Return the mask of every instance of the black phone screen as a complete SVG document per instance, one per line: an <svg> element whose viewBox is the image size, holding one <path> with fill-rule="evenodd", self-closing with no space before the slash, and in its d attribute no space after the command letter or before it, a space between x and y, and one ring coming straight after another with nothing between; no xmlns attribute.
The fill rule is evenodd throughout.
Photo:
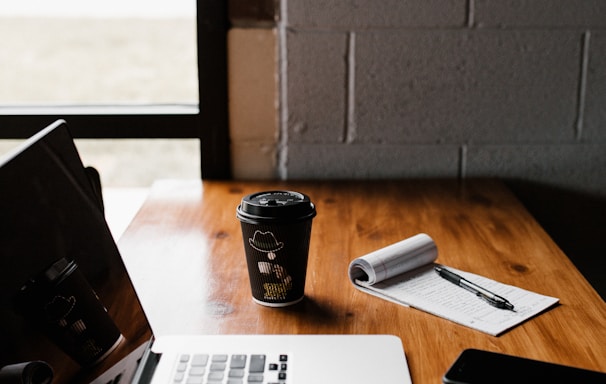
<svg viewBox="0 0 606 384"><path fill-rule="evenodd" d="M532 383L563 383L606 384L606 373L599 372L550 363L497 353L473 349L466 349L459 356L443 377L443 382L447 384L454 384L515 383L519 384Z"/></svg>

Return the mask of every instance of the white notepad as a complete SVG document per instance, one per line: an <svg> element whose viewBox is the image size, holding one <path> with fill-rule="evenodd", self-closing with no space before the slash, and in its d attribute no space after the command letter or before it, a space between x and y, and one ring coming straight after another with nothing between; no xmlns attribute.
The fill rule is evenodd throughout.
<svg viewBox="0 0 606 384"><path fill-rule="evenodd" d="M352 261L349 268L349 277L356 288L373 295L403 305L413 307L471 328L496 336L510 329L536 315L557 303L560 299L539 294L513 286L504 284L478 275L448 267L449 270L476 284L509 300L515 306L515 311L501 309L490 305L473 294L439 276L434 270L435 264L438 254L436 245L428 235L420 234L363 256Z"/></svg>

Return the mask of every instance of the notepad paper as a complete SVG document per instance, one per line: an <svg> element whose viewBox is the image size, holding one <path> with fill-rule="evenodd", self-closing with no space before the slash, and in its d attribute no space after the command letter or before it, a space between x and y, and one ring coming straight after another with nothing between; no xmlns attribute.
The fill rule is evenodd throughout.
<svg viewBox="0 0 606 384"><path fill-rule="evenodd" d="M448 267L449 270L482 287L510 301L514 306L515 311L500 309L490 305L470 292L439 276L434 270L438 253L434 241L427 234L420 234L353 260L349 267L349 277L355 287L369 294L403 305L413 307L471 328L496 336L510 329L554 305L560 299L539 294L513 286L504 284L475 274Z"/></svg>

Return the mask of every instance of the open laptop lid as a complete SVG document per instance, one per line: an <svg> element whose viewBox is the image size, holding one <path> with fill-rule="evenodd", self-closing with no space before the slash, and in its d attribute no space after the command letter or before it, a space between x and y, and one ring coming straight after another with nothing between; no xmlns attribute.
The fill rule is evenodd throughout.
<svg viewBox="0 0 606 384"><path fill-rule="evenodd" d="M149 341L152 333L104 217L97 193L83 166L65 122L60 120L41 131L0 160L0 346L0 368L40 360L52 368L54 375L53 383L76 382L89 382L141 345ZM105 317L102 313L87 315L99 310L94 297L96 292L102 307L106 308L110 321L100 325L93 320ZM94 295L83 296L82 292L90 292L81 284L89 284ZM105 340L91 331L102 327ZM113 324L118 331L112 330L106 324Z"/></svg>

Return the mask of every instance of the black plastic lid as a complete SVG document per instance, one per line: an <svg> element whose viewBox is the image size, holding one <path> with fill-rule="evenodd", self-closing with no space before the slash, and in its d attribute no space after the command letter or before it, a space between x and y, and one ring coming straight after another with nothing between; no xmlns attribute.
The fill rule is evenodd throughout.
<svg viewBox="0 0 606 384"><path fill-rule="evenodd" d="M312 218L316 215L315 205L310 201L309 197L301 193L292 191L265 191L248 195L243 198L241 204L237 209L237 216L240 220L248 222L289 221L297 221Z"/></svg>

